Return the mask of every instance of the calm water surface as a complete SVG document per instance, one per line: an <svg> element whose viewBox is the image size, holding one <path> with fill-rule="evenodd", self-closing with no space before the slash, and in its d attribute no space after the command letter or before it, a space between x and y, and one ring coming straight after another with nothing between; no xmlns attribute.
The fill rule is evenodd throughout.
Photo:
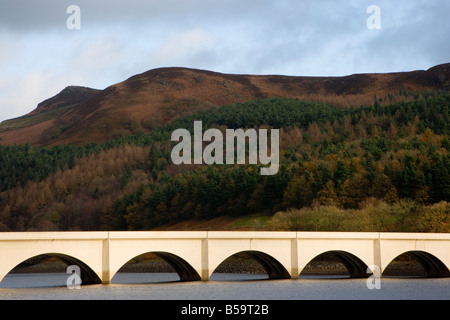
<svg viewBox="0 0 450 320"><path fill-rule="evenodd" d="M297 280L269 280L265 275L253 274L213 274L210 281L180 282L177 273L118 273L113 279L112 284L106 285L81 285L81 289L67 289L66 282L69 275L64 273L56 273L44 274L8 274L0 284L0 300L7 300L113 300L117 299L124 300L133 299L146 300L257 300L351 300L355 299L362 300L450 300L450 278L429 279L425 278L381 278L381 289L367 289L367 279L348 279L325 277L320 278L303 276Z"/></svg>

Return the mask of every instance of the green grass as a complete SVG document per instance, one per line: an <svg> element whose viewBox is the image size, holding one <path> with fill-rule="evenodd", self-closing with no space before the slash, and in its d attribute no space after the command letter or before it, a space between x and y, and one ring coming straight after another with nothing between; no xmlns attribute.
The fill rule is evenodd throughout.
<svg viewBox="0 0 450 320"><path fill-rule="evenodd" d="M267 225L269 221L272 217L267 215L259 216L251 215L253 216L246 216L242 217L232 224L229 226L232 228L261 228Z"/></svg>

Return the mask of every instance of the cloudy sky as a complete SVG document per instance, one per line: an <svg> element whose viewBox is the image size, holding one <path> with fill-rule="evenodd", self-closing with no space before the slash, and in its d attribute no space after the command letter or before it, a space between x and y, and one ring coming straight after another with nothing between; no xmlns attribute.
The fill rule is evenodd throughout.
<svg viewBox="0 0 450 320"><path fill-rule="evenodd" d="M199 0L38 0L0 0L0 121L23 115L33 110L38 103L56 94L69 85L78 85L102 89L122 81L135 74L159 67L182 66L228 73L253 74L279 74L305 76L339 76L357 73L423 70L438 64L450 62L450 0ZM376 11L366 11L371 4L379 7L379 19ZM80 9L79 14L67 9L74 4ZM380 29L368 28L368 19L371 25L380 24Z"/></svg>

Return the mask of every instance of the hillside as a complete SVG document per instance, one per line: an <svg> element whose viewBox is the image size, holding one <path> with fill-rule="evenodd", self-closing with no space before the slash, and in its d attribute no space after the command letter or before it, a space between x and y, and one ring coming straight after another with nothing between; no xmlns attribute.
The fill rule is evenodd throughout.
<svg viewBox="0 0 450 320"><path fill-rule="evenodd" d="M70 86L43 102L30 114L0 124L0 231L101 230L137 230L240 229L337 231L450 232L450 64L423 71L385 74L366 74L343 77L308 77L233 75L182 68L163 68L149 71L102 90ZM203 129L216 128L223 132L229 128L276 128L280 130L280 167L277 175L260 175L260 165L177 165L172 162L171 151L175 143L171 141L171 133L178 128L193 129L193 121L202 119Z"/></svg>
<svg viewBox="0 0 450 320"><path fill-rule="evenodd" d="M307 101L327 102L342 108L365 106L375 104L386 105L401 101L411 101L431 92L448 92L450 88L450 64L443 64L424 71L417 71L380 74L358 74L342 77L312 77L269 75L246 75L226 74L209 71L183 68L161 68L148 71L102 90L98 90L80 87L68 87L57 95L39 104L34 111L22 117L2 122L0 126L0 144L7 145L28 143L35 145L83 144L94 142L100 143L112 138L132 134L149 132L155 128L170 121L201 111L229 104L267 98L297 98Z"/></svg>
<svg viewBox="0 0 450 320"><path fill-rule="evenodd" d="M58 94L38 104L37 108L28 114L21 117L5 121L0 124L0 144L2 141L6 144L21 144L30 143L35 144L44 143L60 132L62 128L56 120L63 116L68 109L88 100L100 92L100 90L76 86L69 86L64 89Z"/></svg>
<svg viewBox="0 0 450 320"><path fill-rule="evenodd" d="M0 231L87 230L167 230L242 228L263 228L267 230L432 232L450 232L450 95L433 93L424 98L385 106L375 105L353 109L344 109L328 104L281 98L259 99L210 109L177 119L150 132L116 138L100 144L73 145L41 147L27 145L0 146ZM275 175L261 176L258 165L176 165L171 162L171 134L175 128L192 129L194 119L202 119L204 128L280 128L280 171ZM256 219L239 219L254 214Z"/></svg>

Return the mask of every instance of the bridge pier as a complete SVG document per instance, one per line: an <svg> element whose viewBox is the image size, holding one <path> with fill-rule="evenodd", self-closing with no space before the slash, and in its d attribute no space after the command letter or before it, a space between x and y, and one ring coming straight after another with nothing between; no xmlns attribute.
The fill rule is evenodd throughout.
<svg viewBox="0 0 450 320"><path fill-rule="evenodd" d="M210 274L209 269L209 254L208 256L209 250L208 241L208 237L206 237L201 240L202 241L201 246L202 253L201 254L201 269L200 274L202 282L203 281L209 281Z"/></svg>
<svg viewBox="0 0 450 320"><path fill-rule="evenodd" d="M103 244L102 257L102 278L101 280L103 284L109 284L111 283L110 262L110 245L109 232L108 234L108 238L104 240L103 241L102 246Z"/></svg>
<svg viewBox="0 0 450 320"><path fill-rule="evenodd" d="M291 239L291 262L290 275L291 279L298 279L300 274L299 267L299 259L298 244L298 240L297 233L295 239Z"/></svg>

